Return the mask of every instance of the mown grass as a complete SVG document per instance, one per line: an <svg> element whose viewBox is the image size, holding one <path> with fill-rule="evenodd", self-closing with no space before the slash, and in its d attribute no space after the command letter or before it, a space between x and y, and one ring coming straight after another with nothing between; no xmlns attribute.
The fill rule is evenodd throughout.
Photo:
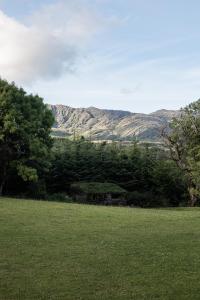
<svg viewBox="0 0 200 300"><path fill-rule="evenodd" d="M136 299L140 300L145 299L193 299L200 299L200 209L139 209L103 207L22 200L0 199L0 300L33 299L58 299L69 300L80 299L89 300Z"/></svg>

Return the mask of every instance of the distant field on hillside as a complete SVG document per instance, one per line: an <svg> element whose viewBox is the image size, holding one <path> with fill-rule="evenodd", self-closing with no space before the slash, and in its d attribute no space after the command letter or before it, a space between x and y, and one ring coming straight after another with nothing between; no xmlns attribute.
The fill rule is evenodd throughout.
<svg viewBox="0 0 200 300"><path fill-rule="evenodd" d="M200 209L143 209L117 208L55 203L25 200L0 199L0 300L30 300L34 299L77 300L118 300L167 299L174 300L189 299L194 300L200 298Z"/></svg>

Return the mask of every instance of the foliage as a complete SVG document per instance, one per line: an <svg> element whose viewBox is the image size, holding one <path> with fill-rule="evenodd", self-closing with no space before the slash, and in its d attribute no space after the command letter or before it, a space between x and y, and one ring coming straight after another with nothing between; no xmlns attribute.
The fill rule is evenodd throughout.
<svg viewBox="0 0 200 300"><path fill-rule="evenodd" d="M185 202L187 197L186 193L185 184L181 173L175 163L170 159L168 151L155 147L148 147L148 145L143 146L133 142L131 146L124 146L119 143L105 144L107 143L95 144L81 139L74 141L60 139L56 139L54 143L52 160L51 162L52 166L49 173L48 182L49 192L69 192L71 184L75 182L86 182L91 185L94 182L111 182L116 184L130 192L138 191L139 193L153 195L151 199L151 207L155 201L157 207L160 200L160 206L166 203L171 206L177 206L181 203ZM141 206L143 205L140 200Z"/></svg>
<svg viewBox="0 0 200 300"><path fill-rule="evenodd" d="M129 193L127 199L127 205L132 206L145 208L158 207L163 207L170 206L169 203L171 201L166 201L168 200L161 197L163 196L156 196L158 195L151 193L153 192L141 192L135 191Z"/></svg>
<svg viewBox="0 0 200 300"><path fill-rule="evenodd" d="M34 182L28 182L27 186L23 187L23 194L27 197L39 200L44 199L46 199L47 196L46 183L44 179L39 179L38 181ZM25 194L24 192L25 190Z"/></svg>
<svg viewBox="0 0 200 300"><path fill-rule="evenodd" d="M52 201L62 202L69 203L73 202L73 200L68 196L64 193L53 193L55 194L47 195L45 200Z"/></svg>
<svg viewBox="0 0 200 300"><path fill-rule="evenodd" d="M37 181L40 173L48 169L49 166L48 161L49 152L52 142L50 135L51 127L53 123L53 118L52 114L43 103L43 101L39 96L27 95L25 91L21 88L17 88L14 84L10 84L4 80L0 80L0 167L1 171L0 178L0 194L1 194L4 186L12 170L16 170L16 173L25 181Z"/></svg>
<svg viewBox="0 0 200 300"><path fill-rule="evenodd" d="M197 101L190 104L190 105L183 109L180 118L174 120L171 125L172 130L169 135L165 135L167 143L170 149L172 158L183 173L185 177L187 183L188 191L190 196L189 203L190 206L194 206L198 199L200 195L200 100Z"/></svg>

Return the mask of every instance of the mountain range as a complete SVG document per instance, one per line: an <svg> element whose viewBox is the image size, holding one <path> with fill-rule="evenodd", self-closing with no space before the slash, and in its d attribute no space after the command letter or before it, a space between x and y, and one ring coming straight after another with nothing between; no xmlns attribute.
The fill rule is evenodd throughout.
<svg viewBox="0 0 200 300"><path fill-rule="evenodd" d="M137 113L132 113L128 111L99 109L94 107L82 108L73 108L69 106L59 105L47 105L52 111L55 117L55 123L52 129L53 136L83 136L92 140L118 140L129 141L135 138L140 141L158 141L160 140L162 128L169 128L169 123L174 117L178 117L181 111L167 110L163 109L149 114Z"/></svg>

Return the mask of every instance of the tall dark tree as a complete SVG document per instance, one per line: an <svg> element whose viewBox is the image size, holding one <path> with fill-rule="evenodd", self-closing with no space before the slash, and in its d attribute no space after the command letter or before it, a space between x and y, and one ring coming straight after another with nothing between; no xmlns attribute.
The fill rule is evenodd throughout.
<svg viewBox="0 0 200 300"><path fill-rule="evenodd" d="M52 144L50 133L54 120L52 114L39 96L27 95L25 91L21 88L16 87L14 83L10 84L6 81L0 79L0 195L2 194L4 186L11 170L15 170L20 177L25 181L37 181L39 169L47 167L46 162L49 154L49 150Z"/></svg>
<svg viewBox="0 0 200 300"><path fill-rule="evenodd" d="M189 196L189 205L194 206L200 196L200 100L192 103L188 106L182 110L180 118L175 118L171 125L171 130L170 134L164 134L165 137L170 150L172 159L174 160L185 176L188 188Z"/></svg>

